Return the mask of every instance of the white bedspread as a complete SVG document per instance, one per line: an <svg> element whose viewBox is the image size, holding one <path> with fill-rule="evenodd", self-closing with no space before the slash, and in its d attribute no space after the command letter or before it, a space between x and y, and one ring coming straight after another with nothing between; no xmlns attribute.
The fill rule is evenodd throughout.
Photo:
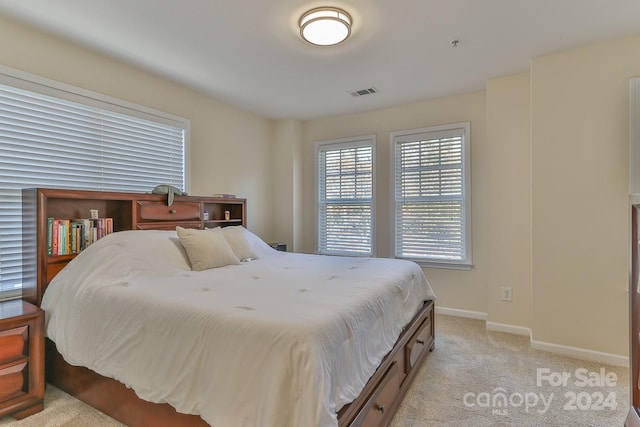
<svg viewBox="0 0 640 427"><path fill-rule="evenodd" d="M174 231L133 231L112 234L91 245L56 276L45 293L42 305L46 312L47 333L69 364L85 366L107 377L113 377L135 390L138 396L151 402L168 402L180 412L197 414L214 427L257 426L337 426L336 411L356 398L387 352L392 348L403 326L413 317L424 300L435 297L422 271L416 263L387 259L353 258L295 254L263 250L259 259L236 265L192 273Z"/></svg>

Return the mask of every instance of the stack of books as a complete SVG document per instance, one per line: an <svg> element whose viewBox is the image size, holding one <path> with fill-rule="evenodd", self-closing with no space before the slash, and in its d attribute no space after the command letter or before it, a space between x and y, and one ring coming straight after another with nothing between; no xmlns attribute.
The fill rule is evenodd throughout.
<svg viewBox="0 0 640 427"><path fill-rule="evenodd" d="M76 254L80 252L97 240L109 234L113 233L113 218L105 218L59 219L51 217L47 219L47 254L52 256Z"/></svg>

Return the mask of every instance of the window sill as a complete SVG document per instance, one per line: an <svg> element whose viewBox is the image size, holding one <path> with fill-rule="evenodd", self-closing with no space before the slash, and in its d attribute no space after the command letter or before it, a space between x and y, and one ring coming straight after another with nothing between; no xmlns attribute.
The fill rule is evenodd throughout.
<svg viewBox="0 0 640 427"><path fill-rule="evenodd" d="M346 252L328 252L316 251L315 254L318 255L332 256L351 257L370 258L375 257L375 255L368 253L370 254L362 253L363 254L358 253Z"/></svg>
<svg viewBox="0 0 640 427"><path fill-rule="evenodd" d="M419 265L424 268L452 269L453 270L464 270L468 271L473 269L473 263L453 263L439 262L427 261L418 259L404 258L397 257L397 259L403 259L415 262Z"/></svg>

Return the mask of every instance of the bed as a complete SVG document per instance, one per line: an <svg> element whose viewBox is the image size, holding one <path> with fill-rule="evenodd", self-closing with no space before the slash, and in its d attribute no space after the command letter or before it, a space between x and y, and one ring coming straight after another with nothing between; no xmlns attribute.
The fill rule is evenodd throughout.
<svg viewBox="0 0 640 427"><path fill-rule="evenodd" d="M46 313L47 347L47 381L128 425L301 426L387 425L433 343L433 292L417 263L390 259L335 257L277 252L242 226L211 230L188 230L189 235L209 239L214 234L228 244L222 256L217 245L215 266L200 266L201 247L183 236L187 230L170 231L152 230L120 231L99 240L74 258L49 282L41 304Z"/></svg>

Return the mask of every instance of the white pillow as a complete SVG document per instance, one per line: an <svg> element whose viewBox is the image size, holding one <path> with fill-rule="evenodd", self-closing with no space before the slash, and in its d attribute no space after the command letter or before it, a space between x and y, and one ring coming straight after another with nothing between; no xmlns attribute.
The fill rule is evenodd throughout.
<svg viewBox="0 0 640 427"><path fill-rule="evenodd" d="M192 270L198 271L230 265L236 265L241 263L226 240L220 228L216 228L207 230L187 229L177 226L176 231L181 243L184 247L190 261Z"/></svg>
<svg viewBox="0 0 640 427"><path fill-rule="evenodd" d="M264 241L258 236L246 229L244 229L244 233L248 243L257 258L262 258L273 255L282 253L274 249Z"/></svg>
<svg viewBox="0 0 640 427"><path fill-rule="evenodd" d="M188 257L183 246L177 237L175 231L167 230L128 230L112 233L99 240L100 242L108 237L107 241L101 244L108 244L117 246L122 253L133 263L137 263L153 271L164 271L171 268L177 268L183 270L187 270L191 269Z"/></svg>
<svg viewBox="0 0 640 427"><path fill-rule="evenodd" d="M251 258L257 258L246 237L244 227L242 226L230 226L222 228L222 230L224 237L231 247L236 256L241 262Z"/></svg>

